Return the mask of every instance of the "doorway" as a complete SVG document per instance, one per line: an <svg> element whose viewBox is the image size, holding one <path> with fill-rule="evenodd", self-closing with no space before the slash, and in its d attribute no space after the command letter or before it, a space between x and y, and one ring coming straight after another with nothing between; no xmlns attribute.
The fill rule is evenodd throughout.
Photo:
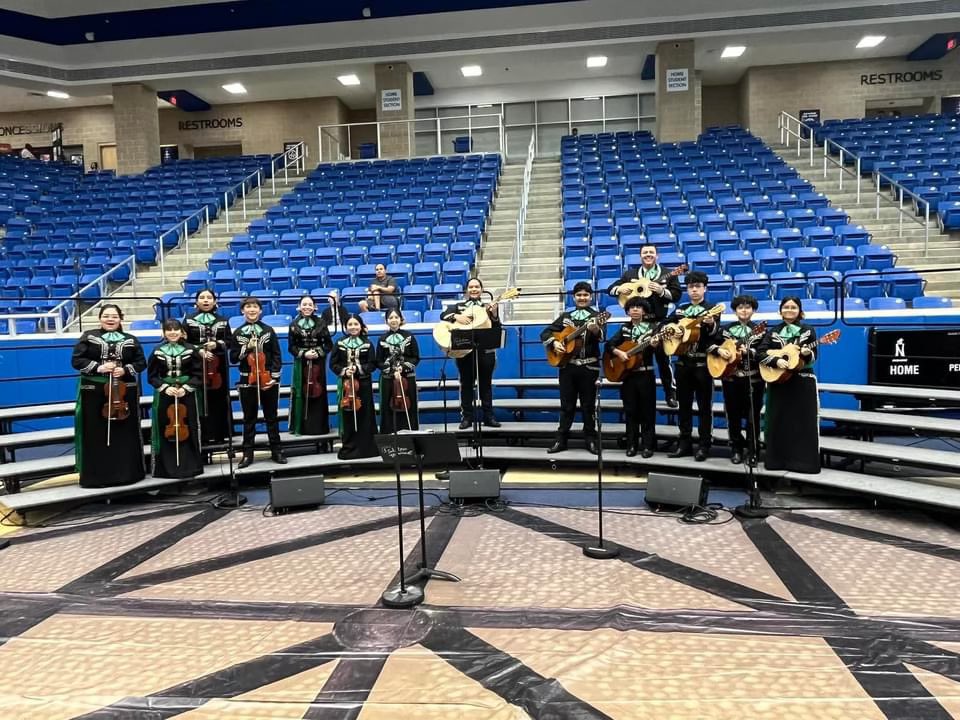
<svg viewBox="0 0 960 720"><path fill-rule="evenodd" d="M117 171L117 148L116 144L103 144L99 146L100 164L100 169Z"/></svg>

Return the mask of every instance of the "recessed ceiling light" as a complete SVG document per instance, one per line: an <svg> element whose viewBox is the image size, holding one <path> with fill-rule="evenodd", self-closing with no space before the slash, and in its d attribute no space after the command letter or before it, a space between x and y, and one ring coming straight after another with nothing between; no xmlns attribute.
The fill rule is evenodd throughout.
<svg viewBox="0 0 960 720"><path fill-rule="evenodd" d="M241 83L230 83L222 86L223 89L229 93L237 95L242 94L246 94L247 90Z"/></svg>
<svg viewBox="0 0 960 720"><path fill-rule="evenodd" d="M726 46L722 52L721 58L736 58L742 56L746 50L746 46Z"/></svg>
<svg viewBox="0 0 960 720"><path fill-rule="evenodd" d="M69 94L65 92L56 90L49 90L46 94L48 97L60 99L66 99L71 98Z"/></svg>
<svg viewBox="0 0 960 720"><path fill-rule="evenodd" d="M360 80L356 74L348 74L346 75L342 75L337 78L340 83L345 86L355 86L360 85Z"/></svg>
<svg viewBox="0 0 960 720"><path fill-rule="evenodd" d="M607 63L608 58L605 56L591 56L587 58L586 64L588 68L598 68L605 67Z"/></svg>
<svg viewBox="0 0 960 720"><path fill-rule="evenodd" d="M478 77L482 75L482 70L481 66L477 65L470 65L461 67L461 72L464 77Z"/></svg>
<svg viewBox="0 0 960 720"><path fill-rule="evenodd" d="M866 35L858 43L856 47L859 49L866 48L872 48L877 46L885 40L885 36L873 35Z"/></svg>

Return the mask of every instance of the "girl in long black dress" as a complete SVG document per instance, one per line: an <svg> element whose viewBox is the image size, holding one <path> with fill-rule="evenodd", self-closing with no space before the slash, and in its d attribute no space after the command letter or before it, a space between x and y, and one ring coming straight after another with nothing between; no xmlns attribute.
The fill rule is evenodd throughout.
<svg viewBox="0 0 960 720"><path fill-rule="evenodd" d="M163 323L163 342L154 349L147 363L147 380L154 389L152 413L151 443L153 459L153 476L165 478L187 478L202 474L203 464L200 447L200 394L202 390L202 362L199 349L184 342L185 334L181 323L175 320L168 320Z"/></svg>
<svg viewBox="0 0 960 720"><path fill-rule="evenodd" d="M196 311L184 318L183 324L186 335L185 340L199 350L201 354L203 385L198 392L201 403L201 436L203 445L226 443L228 432L232 433L231 415L232 409L229 399L229 366L227 354L231 336L228 320L217 312L217 297L212 290L205 289L198 292L195 298Z"/></svg>
<svg viewBox="0 0 960 720"><path fill-rule="evenodd" d="M99 311L100 328L83 333L72 351L72 367L80 373L79 389L75 416L75 443L76 461L81 487L106 487L136 483L145 477L143 445L140 423L140 375L147 366L143 350L138 338L123 331L121 310L116 304L104 304ZM114 413L106 413L108 400L116 400L122 388L123 400Z"/></svg>
<svg viewBox="0 0 960 720"><path fill-rule="evenodd" d="M346 334L337 340L330 356L330 367L338 377L338 423L342 446L338 454L338 459L352 459L377 456L378 452L375 441L376 419L371 377L376 368L376 358L373 346L367 337L366 327L361 318L356 314L350 315L346 323ZM355 390L353 403L348 399L349 395L345 393L345 383L349 380L353 382Z"/></svg>
<svg viewBox="0 0 960 720"><path fill-rule="evenodd" d="M802 302L797 296L784 298L780 305L781 323L770 329L758 347L761 366L786 368L786 362L768 353L791 344L800 346L805 365L784 382L767 384L765 447L764 466L769 470L787 470L812 474L820 472L819 425L819 409L817 383L812 367L816 357L815 344L818 336L813 328L803 323Z"/></svg>
<svg viewBox="0 0 960 720"><path fill-rule="evenodd" d="M390 331L380 338L377 347L377 365L381 371L380 386L381 433L388 434L394 432L394 418L398 429L419 429L419 423L417 402L416 367L420 359L418 343L413 335L405 330L401 329L404 319L399 309L394 308L386 311L385 319ZM407 380L406 389L402 397L409 401L410 408L394 407L392 402L398 375Z"/></svg>
<svg viewBox="0 0 960 720"><path fill-rule="evenodd" d="M332 340L327 328L315 315L316 306L312 296L306 295L300 299L298 316L290 324L288 332L288 350L294 359L289 426L292 435L321 435L329 433L328 401L326 387L326 366L325 359L332 349Z"/></svg>

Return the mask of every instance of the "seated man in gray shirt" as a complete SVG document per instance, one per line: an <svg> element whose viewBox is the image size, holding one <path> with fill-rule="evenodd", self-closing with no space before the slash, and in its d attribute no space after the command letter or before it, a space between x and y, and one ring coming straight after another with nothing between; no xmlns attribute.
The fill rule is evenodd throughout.
<svg viewBox="0 0 960 720"><path fill-rule="evenodd" d="M386 273L386 267L382 262L375 265L375 277L367 289L368 293L366 300L360 301L359 305L361 312L374 311L384 311L388 309L399 307L399 292L395 279Z"/></svg>

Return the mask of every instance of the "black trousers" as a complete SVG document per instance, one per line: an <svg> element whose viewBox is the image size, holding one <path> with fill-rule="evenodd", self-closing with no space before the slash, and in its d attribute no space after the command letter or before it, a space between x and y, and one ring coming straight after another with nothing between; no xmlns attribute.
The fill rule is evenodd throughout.
<svg viewBox="0 0 960 720"><path fill-rule="evenodd" d="M713 379L709 374L705 364L695 364L690 362L680 361L676 367L677 394L679 403L678 423L680 442L690 442L692 434L693 411L691 407L695 398L698 405L698 435L701 446L709 447L712 443L712 415Z"/></svg>
<svg viewBox="0 0 960 720"><path fill-rule="evenodd" d="M595 433L596 383L600 370L581 365L567 365L559 370L560 400L561 407L557 437L564 439L568 436L574 421L578 402L582 413L584 436L589 436Z"/></svg>
<svg viewBox="0 0 960 720"><path fill-rule="evenodd" d="M658 369L661 382L665 397L669 396L670 393L675 390L674 386L672 369L670 357L665 352L662 345L659 345L655 348L654 355Z"/></svg>
<svg viewBox="0 0 960 720"><path fill-rule="evenodd" d="M639 441L641 449L655 450L656 402L656 387L654 375L652 370L634 372L627 375L619 388L625 414L628 447L636 447Z"/></svg>
<svg viewBox="0 0 960 720"><path fill-rule="evenodd" d="M759 446L754 441L754 428L759 435L761 424L761 413L764 397L764 382L757 376L752 383L753 413L751 422L750 411L750 385L749 378L729 378L722 383L730 446L733 452L743 453L746 449L752 451ZM744 424L746 428L746 440L744 436Z"/></svg>
<svg viewBox="0 0 960 720"><path fill-rule="evenodd" d="M475 351L464 357L456 359L456 363L459 375L461 412L465 418L472 418L474 407L474 386L478 381L481 405L484 413L493 413L492 381L496 360L495 352ZM476 376L479 368L479 377Z"/></svg>
<svg viewBox="0 0 960 720"><path fill-rule="evenodd" d="M238 388L243 417L243 433L242 448L244 453L252 453L254 449L259 407L257 390L255 386ZM278 415L279 384L275 384L269 388L260 390L260 398L271 451L280 451L280 437Z"/></svg>

